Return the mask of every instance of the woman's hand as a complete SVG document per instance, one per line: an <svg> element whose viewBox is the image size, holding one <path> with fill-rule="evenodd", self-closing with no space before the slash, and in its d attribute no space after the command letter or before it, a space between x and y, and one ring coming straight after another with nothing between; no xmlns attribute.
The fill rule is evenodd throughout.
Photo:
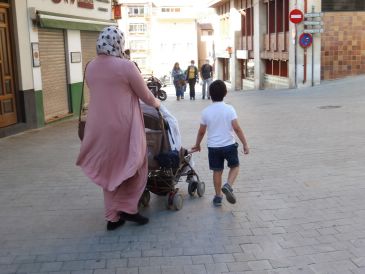
<svg viewBox="0 0 365 274"><path fill-rule="evenodd" d="M156 108L160 108L161 102L161 101L156 98L155 99L154 107Z"/></svg>

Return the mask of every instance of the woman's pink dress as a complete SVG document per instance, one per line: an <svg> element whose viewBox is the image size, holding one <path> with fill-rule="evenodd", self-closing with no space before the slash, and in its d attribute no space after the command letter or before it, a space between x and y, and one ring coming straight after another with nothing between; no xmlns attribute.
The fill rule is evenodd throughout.
<svg viewBox="0 0 365 274"><path fill-rule="evenodd" d="M155 105L155 98L149 90L134 63L126 59L103 55L99 56L89 63L86 72L86 81L90 91L90 100L84 138L82 142L77 163L91 180L103 188L106 216L107 221L117 221L121 211L133 214L138 212L137 206L146 184L148 168L146 154L146 142L143 118L138 99L149 105Z"/></svg>

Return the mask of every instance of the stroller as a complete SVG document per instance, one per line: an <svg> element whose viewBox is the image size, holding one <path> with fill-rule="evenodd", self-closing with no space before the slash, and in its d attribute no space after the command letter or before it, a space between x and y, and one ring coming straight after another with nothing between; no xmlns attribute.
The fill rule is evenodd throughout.
<svg viewBox="0 0 365 274"><path fill-rule="evenodd" d="M139 201L139 205L144 207L148 206L150 199L150 192L160 196L166 196L166 205L167 209L180 210L183 206L183 196L178 191L179 189L175 187L181 179L185 177L188 184L188 192L190 196L194 196L196 192L199 197L204 196L205 188L205 183L200 180L198 175L190 163L192 154L182 147L180 151L172 150L168 136L169 130L169 124L164 120L160 111L152 107L142 104L141 106L143 113L147 143L148 155L148 175L146 188Z"/></svg>

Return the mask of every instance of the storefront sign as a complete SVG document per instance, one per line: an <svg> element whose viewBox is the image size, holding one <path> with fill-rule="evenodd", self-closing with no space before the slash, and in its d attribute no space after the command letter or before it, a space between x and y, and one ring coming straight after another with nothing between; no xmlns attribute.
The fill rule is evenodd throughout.
<svg viewBox="0 0 365 274"><path fill-rule="evenodd" d="M248 59L248 50L236 50L236 58L239 59Z"/></svg>
<svg viewBox="0 0 365 274"><path fill-rule="evenodd" d="M93 0L78 0L78 7L90 9L93 9L94 7Z"/></svg>
<svg viewBox="0 0 365 274"><path fill-rule="evenodd" d="M78 7L82 8L93 9L94 7L93 0L77 0L77 5ZM62 2L66 3L73 4L76 2L76 0L51 0L53 3L58 4Z"/></svg>
<svg viewBox="0 0 365 274"><path fill-rule="evenodd" d="M70 4L74 4L75 0L63 0L65 3L69 3L70 1ZM53 0L51 1L57 4L63 1L61 0Z"/></svg>

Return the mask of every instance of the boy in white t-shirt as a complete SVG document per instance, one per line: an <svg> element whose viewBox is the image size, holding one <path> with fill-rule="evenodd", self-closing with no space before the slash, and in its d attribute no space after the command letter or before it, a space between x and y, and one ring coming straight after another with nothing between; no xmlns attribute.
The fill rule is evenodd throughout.
<svg viewBox="0 0 365 274"><path fill-rule="evenodd" d="M243 146L243 150L244 154L249 154L249 148L245 136L238 122L235 109L230 105L223 102L223 98L227 95L227 89L225 83L220 80L215 80L209 87L209 91L213 103L207 107L202 112L201 121L196 140L196 144L192 147L192 152L201 150L201 142L207 130L207 140L209 164L210 169L213 170L213 180L216 194L213 200L215 206L222 206L222 191L229 203L235 204L236 200L232 187L239 171L238 144L235 140L234 133L237 135ZM228 162L229 171L227 181L222 188L222 177L225 159Z"/></svg>

